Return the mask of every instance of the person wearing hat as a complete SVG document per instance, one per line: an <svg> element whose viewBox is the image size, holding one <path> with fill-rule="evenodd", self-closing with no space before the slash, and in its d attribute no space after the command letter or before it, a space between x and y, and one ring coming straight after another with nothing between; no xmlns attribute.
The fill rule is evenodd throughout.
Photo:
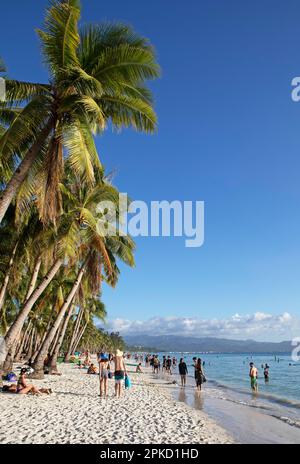
<svg viewBox="0 0 300 464"><path fill-rule="evenodd" d="M108 395L108 380L110 367L109 363L109 359L106 353L102 352L98 355L99 369L100 390L100 397L102 397L104 392L104 396L107 397Z"/></svg>
<svg viewBox="0 0 300 464"><path fill-rule="evenodd" d="M117 348L116 353L114 358L115 372L115 396L120 397L122 393L121 384L123 379L124 380L125 378L126 373L127 375L126 369L125 360L124 362L123 352L118 349Z"/></svg>

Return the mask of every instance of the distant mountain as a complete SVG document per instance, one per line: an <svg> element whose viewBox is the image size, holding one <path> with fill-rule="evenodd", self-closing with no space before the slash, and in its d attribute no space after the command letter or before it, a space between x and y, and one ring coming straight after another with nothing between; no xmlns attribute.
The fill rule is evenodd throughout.
<svg viewBox="0 0 300 464"><path fill-rule="evenodd" d="M188 337L172 335L166 336L152 336L140 334L135 335L129 335L123 337L128 347L135 349L147 347L156 347L151 351L196 352L234 353L287 353L291 352L291 341L284 341L279 343L267 342L259 342L251 340L235 340L216 338L205 337L205 338Z"/></svg>

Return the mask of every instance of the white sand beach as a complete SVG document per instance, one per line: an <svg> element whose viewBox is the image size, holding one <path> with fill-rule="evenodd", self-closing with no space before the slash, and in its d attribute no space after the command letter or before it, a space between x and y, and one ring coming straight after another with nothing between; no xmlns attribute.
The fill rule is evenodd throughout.
<svg viewBox="0 0 300 464"><path fill-rule="evenodd" d="M193 409L173 399L170 386L165 382L155 382L150 373L139 374L131 373L132 387L119 399L114 398L114 380L109 380L109 398L99 398L99 376L87 375L86 371L80 370L72 364L59 366L63 376L45 376L45 380L33 381L34 385L49 387L55 392L51 395L37 396L0 393L0 443L76 443L109 444L136 443L149 444L153 443L178 444L206 444L233 443L233 439L205 413Z"/></svg>

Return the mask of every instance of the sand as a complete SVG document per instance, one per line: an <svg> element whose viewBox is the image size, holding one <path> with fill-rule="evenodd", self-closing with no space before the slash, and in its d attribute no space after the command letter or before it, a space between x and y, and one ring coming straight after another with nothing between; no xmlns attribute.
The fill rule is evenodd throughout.
<svg viewBox="0 0 300 464"><path fill-rule="evenodd" d="M0 443L76 443L107 444L138 443L147 444L205 444L233 443L233 439L207 415L175 400L172 396L171 389L167 382L158 381L148 372L141 374L130 373L132 385L131 389L124 391L124 395L118 399L114 397L114 381L109 379L109 395L107 399L99 397L99 376L88 375L71 364L59 366L63 376L45 376L45 380L31 381L37 386L51 387L54 395L38 397L37 396L0 393Z"/></svg>

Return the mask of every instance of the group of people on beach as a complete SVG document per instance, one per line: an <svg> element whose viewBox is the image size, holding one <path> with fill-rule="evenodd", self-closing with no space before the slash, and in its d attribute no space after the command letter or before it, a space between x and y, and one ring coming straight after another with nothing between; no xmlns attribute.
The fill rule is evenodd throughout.
<svg viewBox="0 0 300 464"><path fill-rule="evenodd" d="M97 354L97 359L99 367L98 372L96 366L92 362L88 365L87 374L94 375L99 375L100 390L99 395L101 397L108 397L108 379L114 377L115 383L115 396L119 398L122 394L122 381L125 381L125 385L129 383L129 378L127 372L124 356L123 352L118 349L115 354L107 353L103 349ZM89 359L90 361L89 353L86 353L85 360L85 366L87 363ZM112 370L112 364L115 367Z"/></svg>
<svg viewBox="0 0 300 464"><path fill-rule="evenodd" d="M249 371L250 383L252 391L257 392L258 392L258 370L254 363L254 362L251 361L249 365L250 369ZM269 383L269 371L270 367L267 363L266 364L262 364L261 367L263 371L263 375L264 377L265 383Z"/></svg>
<svg viewBox="0 0 300 464"><path fill-rule="evenodd" d="M78 353L78 357L71 361L76 362L79 369L87 369L87 375L99 375L100 390L99 395L101 397L108 397L108 378L114 378L115 382L115 396L120 397L122 393L122 381L125 381L125 387L130 385L130 381L127 372L124 356L122 351L118 350L113 354L106 354L102 349L97 356L99 371L92 361L91 354L87 351L83 353ZM49 388L38 388L27 381L27 376L33 371L28 363L26 363L26 367L21 367L18 379L14 373L11 377L11 383L2 387L2 392L24 394L34 394L38 395L45 394L51 394L53 391ZM136 372L142 372L141 363L137 367ZM112 371L112 364L114 368Z"/></svg>
<svg viewBox="0 0 300 464"><path fill-rule="evenodd" d="M103 349L97 354L98 369L92 361L91 356L89 352L79 353L77 360L78 367L87 369L87 375L98 375L100 386L99 397L108 397L108 378L114 378L115 386L115 396L119 398L122 394L122 384L125 380L124 386L131 384L127 372L125 358L130 359L131 354L124 355L122 351L118 350L113 354L107 353ZM139 374L143 373L142 366L143 360L146 368L152 368L152 373L157 374L160 372L171 376L177 366L181 383L181 387L185 388L187 382L188 368L183 356L178 362L176 358L169 355L163 355L161 364L158 354L146 354L145 356L137 354L133 356L135 361L137 362L135 372ZM52 390L48 388L38 388L27 381L27 375L31 372L30 361L27 365L21 368L19 377L14 380L17 382L10 385L5 385L2 390L4 392L24 394L51 394ZM205 362L195 356L192 360L192 366L194 370L194 377L197 391L201 391L206 379L203 369ZM249 364L249 374L251 388L253 392L258 392L258 369L252 360ZM267 363L261 365L265 382L269 382L269 366Z"/></svg>
<svg viewBox="0 0 300 464"><path fill-rule="evenodd" d="M162 368L158 354L145 354L145 364L146 368L151 366L153 374L157 374L160 372L170 375L176 370L177 366L181 381L181 387L186 387L186 380L188 373L188 368L184 358L180 358L179 363L175 356L165 355L162 356ZM193 360L194 376L197 390L201 391L203 383L206 381L203 368L204 364L200 358L194 357Z"/></svg>

